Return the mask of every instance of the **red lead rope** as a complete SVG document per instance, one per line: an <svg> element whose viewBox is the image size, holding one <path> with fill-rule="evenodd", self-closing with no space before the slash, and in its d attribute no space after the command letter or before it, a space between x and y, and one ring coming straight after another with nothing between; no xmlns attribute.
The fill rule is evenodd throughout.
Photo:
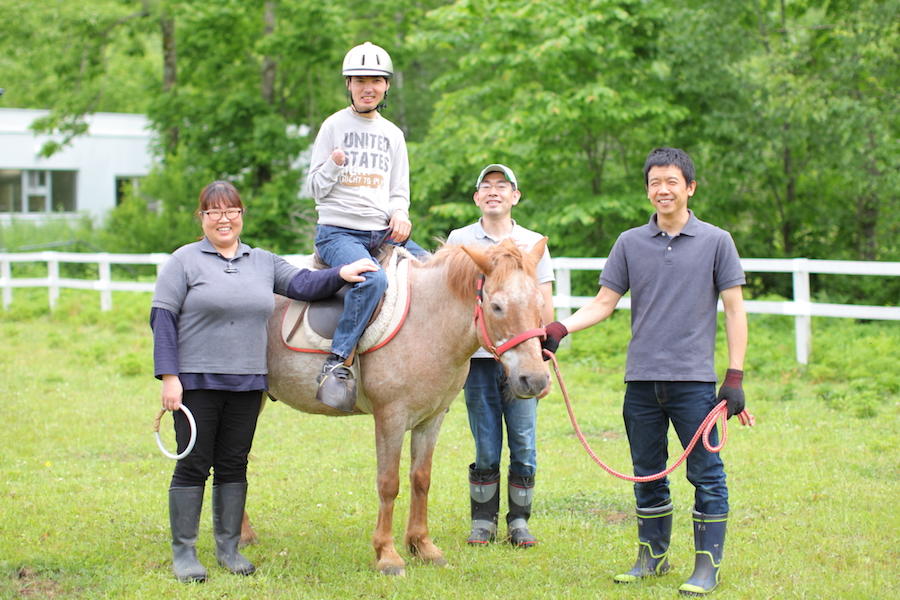
<svg viewBox="0 0 900 600"><path fill-rule="evenodd" d="M676 469L689 455L698 441L702 437L704 447L710 452L718 452L725 446L727 439L727 402L723 400L712 409L701 424L683 453L670 467L659 473L647 476L630 476L619 472L606 465L594 452L585 438L578 425L573 411L570 399L555 356L551 351L545 349L544 353L550 358L565 401L568 414L574 430L579 440L589 455L599 466L612 475L621 479L634 482L648 482L664 478ZM709 437L718 420L721 420L722 439L719 445L713 446L709 441ZM737 415L742 425L751 426L755 425L755 417L745 410Z"/></svg>

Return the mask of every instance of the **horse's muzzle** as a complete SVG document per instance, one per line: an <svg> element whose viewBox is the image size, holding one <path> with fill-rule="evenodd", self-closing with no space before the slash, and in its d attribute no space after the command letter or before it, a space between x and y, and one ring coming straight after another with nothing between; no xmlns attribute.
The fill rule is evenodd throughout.
<svg viewBox="0 0 900 600"><path fill-rule="evenodd" d="M523 374L508 380L509 386L516 397L521 398L530 398L538 396L545 390L549 383L550 376L548 372L543 373Z"/></svg>

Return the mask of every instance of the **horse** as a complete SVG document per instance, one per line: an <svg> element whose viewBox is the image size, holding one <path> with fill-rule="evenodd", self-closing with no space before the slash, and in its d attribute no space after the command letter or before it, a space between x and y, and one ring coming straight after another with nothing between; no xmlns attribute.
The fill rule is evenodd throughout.
<svg viewBox="0 0 900 600"><path fill-rule="evenodd" d="M487 248L444 245L425 263L411 259L409 308L404 325L387 345L359 356L358 400L354 414L371 414L374 418L377 465L378 514L372 542L375 552L375 569L386 575L405 575L405 562L394 546L392 527L395 500L398 494L400 458L406 431L410 431L410 507L404 542L411 555L425 562L441 566L448 564L441 551L430 539L427 522L427 505L433 454L441 424L449 406L464 385L472 353L482 344L505 366L511 391L521 399L545 394L551 381L538 337L542 334L540 312L542 300L535 277L535 267L546 246L546 237L525 253L510 240ZM302 412L331 416L348 415L316 401L316 378L323 358L318 354L296 352L286 347L281 338L281 315L288 299L276 296L276 308L268 325L269 396Z"/></svg>

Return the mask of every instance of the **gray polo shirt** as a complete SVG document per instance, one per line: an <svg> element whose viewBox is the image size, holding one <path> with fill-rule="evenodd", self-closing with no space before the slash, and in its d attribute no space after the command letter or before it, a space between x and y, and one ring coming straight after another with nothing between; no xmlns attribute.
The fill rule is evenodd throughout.
<svg viewBox="0 0 900 600"><path fill-rule="evenodd" d="M480 220L472 224L452 231L447 238L447 244L472 245L488 246L499 243L505 238L495 239L485 232ZM538 233L520 226L513 219L513 227L508 237L514 241L518 247L527 252L544 236ZM549 250L545 248L544 253L536 268L537 280L539 284L553 282L555 278ZM491 354L482 348L479 348L472 358L494 358Z"/></svg>
<svg viewBox="0 0 900 600"><path fill-rule="evenodd" d="M178 343L179 373L263 374L267 372L266 355L266 323L274 308L273 292L284 295L298 269L272 253L240 243L235 257L229 260L220 255L205 237L200 241L183 246L175 251L163 266L157 279L152 307L165 309L178 316Z"/></svg>
<svg viewBox="0 0 900 600"><path fill-rule="evenodd" d="M625 381L716 381L714 358L717 318L717 303L720 291L745 284L745 278L734 242L728 232L697 219L691 211L689 220L680 234L672 238L658 227L655 213L646 225L628 230L621 234L612 248L600 278L600 284L620 294L631 291L632 338L629 344L625 377Z"/></svg>

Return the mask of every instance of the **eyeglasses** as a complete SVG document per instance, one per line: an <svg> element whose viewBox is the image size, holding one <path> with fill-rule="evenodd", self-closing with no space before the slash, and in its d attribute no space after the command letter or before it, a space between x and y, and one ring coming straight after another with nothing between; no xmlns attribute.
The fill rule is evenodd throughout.
<svg viewBox="0 0 900 600"><path fill-rule="evenodd" d="M507 182L498 182L493 184L488 182L481 182L478 187L479 191L488 191L493 188L502 193L512 190L512 185Z"/></svg>
<svg viewBox="0 0 900 600"><path fill-rule="evenodd" d="M220 220L223 215L229 220L233 220L242 215L244 209L234 208L230 208L225 210L216 209L201 211L201 214L211 220L217 221Z"/></svg>

